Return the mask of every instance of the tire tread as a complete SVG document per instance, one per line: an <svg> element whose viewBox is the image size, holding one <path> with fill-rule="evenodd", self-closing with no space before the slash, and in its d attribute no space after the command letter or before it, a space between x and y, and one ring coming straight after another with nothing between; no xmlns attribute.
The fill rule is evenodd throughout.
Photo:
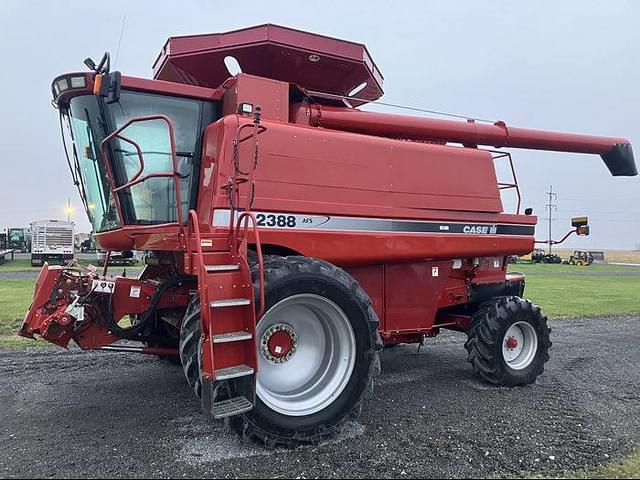
<svg viewBox="0 0 640 480"><path fill-rule="evenodd" d="M364 306L369 327L370 341L370 347L363 355L370 360L366 383L366 387L350 410L339 421L332 425L320 425L312 430L300 431L290 434L283 432L276 433L272 430L266 430L252 421L251 414L242 415L229 419L230 426L245 440L256 441L269 448L275 448L279 447L292 448L306 444L315 444L333 437L342 432L349 421L355 420L361 413L364 400L372 394L373 390L374 375L380 371L380 364L378 352L382 350L383 344L378 331L379 321L373 309L371 300L367 294L353 278L343 270L328 262L318 259L301 256L267 256L264 260L265 284L278 282L292 274L301 273L316 273L329 277L338 282L349 291L357 301ZM251 269L256 299L259 295L258 275L259 269L258 264L253 264Z"/></svg>
<svg viewBox="0 0 640 480"><path fill-rule="evenodd" d="M467 361L472 365L473 371L485 381L493 385L510 386L521 386L534 383L537 377L544 372L544 365L549 359L549 350L552 345L550 338L551 329L547 327L547 317L542 314L540 307L527 300L513 296L496 298L480 305L472 318L472 323L467 333L468 338L464 346L468 353ZM522 372L509 369L504 362L500 353L502 339L501 335L512 322L513 317L518 318L525 317L531 319L538 334L538 353L530 366Z"/></svg>

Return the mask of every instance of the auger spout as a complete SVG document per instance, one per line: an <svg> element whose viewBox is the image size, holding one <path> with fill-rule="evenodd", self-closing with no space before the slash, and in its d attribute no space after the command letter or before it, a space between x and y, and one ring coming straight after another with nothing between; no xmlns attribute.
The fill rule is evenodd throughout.
<svg viewBox="0 0 640 480"><path fill-rule="evenodd" d="M632 147L628 139L567 133L511 127L500 121L493 124L470 120L466 122L363 111L356 109L310 104L297 104L292 110L292 120L298 123L306 123L313 126L344 131L395 138L448 143L458 143L472 147L479 146L506 147L539 150L593 154L599 154L613 176L634 176L638 173L634 159Z"/></svg>

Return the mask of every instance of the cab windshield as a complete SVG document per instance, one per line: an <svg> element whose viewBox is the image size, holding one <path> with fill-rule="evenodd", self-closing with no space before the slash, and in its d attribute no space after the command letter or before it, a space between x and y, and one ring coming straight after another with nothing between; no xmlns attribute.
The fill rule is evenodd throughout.
<svg viewBox="0 0 640 480"><path fill-rule="evenodd" d="M173 174L173 163L168 126L163 120L155 120L133 123L120 132L130 142L117 138L110 142L108 151L116 187L122 186L138 178L150 177L143 181L122 189L118 193L125 224L151 225L176 222L178 218L178 208L182 208L182 217L186 219L189 208L196 201L193 187L197 181L197 159L203 125L211 121L212 106L204 101L122 90L118 103L107 104L100 97L89 95L72 98L69 105L68 114L81 193L94 231L99 232L115 229L121 226L109 180L107 167L102 155L101 143L108 134L123 126L132 118L163 113L172 120L174 128L177 168L181 197L181 205L177 205L173 176L152 176L156 174ZM136 145L141 149L144 165L141 164Z"/></svg>
<svg viewBox="0 0 640 480"><path fill-rule="evenodd" d="M98 108L98 100L93 96L82 96L71 99L69 113L69 119L74 147L74 156L76 160L76 170L81 182L80 188L88 215L94 231L98 232L115 229L121 226L117 213L115 204L110 188L105 166L100 151L100 145L108 130L106 123Z"/></svg>

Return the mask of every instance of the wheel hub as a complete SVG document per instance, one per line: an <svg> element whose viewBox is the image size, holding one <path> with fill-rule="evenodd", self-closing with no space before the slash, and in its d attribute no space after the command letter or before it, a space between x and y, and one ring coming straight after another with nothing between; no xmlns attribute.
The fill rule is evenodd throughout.
<svg viewBox="0 0 640 480"><path fill-rule="evenodd" d="M258 358L258 374L256 380L256 396L270 409L286 416L305 416L321 411L337 399L347 385L353 371L357 354L355 336L349 320L340 307L330 300L319 295L304 293L286 297L266 311L256 326L256 336L260 344L260 354Z"/></svg>
<svg viewBox="0 0 640 480"><path fill-rule="evenodd" d="M507 349L511 350L515 349L518 345L518 343L517 339L513 336L509 336L506 340L505 344L507 348Z"/></svg>
<svg viewBox="0 0 640 480"><path fill-rule="evenodd" d="M538 344L537 334L533 327L528 323L523 321L519 321L511 325L504 334L502 345L502 355L507 365L514 370L520 370L529 366L533 361L536 355Z"/></svg>
<svg viewBox="0 0 640 480"><path fill-rule="evenodd" d="M282 323L271 326L263 335L261 342L261 348L264 358L274 363L282 363L288 361L296 351L298 342L294 329L289 325Z"/></svg>

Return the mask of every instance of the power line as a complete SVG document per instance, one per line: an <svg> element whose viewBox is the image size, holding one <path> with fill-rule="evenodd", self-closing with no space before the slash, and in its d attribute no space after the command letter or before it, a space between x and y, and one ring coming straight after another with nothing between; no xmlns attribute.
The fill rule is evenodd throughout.
<svg viewBox="0 0 640 480"><path fill-rule="evenodd" d="M552 212L557 209L557 194L553 193L552 185L550 185L549 192L546 192L548 196L548 204L546 204L546 208L548 212L548 253L551 254L552 248L552 220L553 222Z"/></svg>
<svg viewBox="0 0 640 480"><path fill-rule="evenodd" d="M640 211L633 211L626 210L622 211L618 210L593 210L589 208L589 212L606 214L621 215L619 214L626 215L640 215ZM580 213L578 214L584 213L584 208L579 210L558 210L558 212L571 213Z"/></svg>
<svg viewBox="0 0 640 480"><path fill-rule="evenodd" d="M604 223L611 222L617 222L632 223L636 220L634 219L614 219L608 218L604 219L602 218L589 216L589 220L594 222L597 223L606 222ZM555 220L560 219L570 219L573 217L557 217L553 219Z"/></svg>
<svg viewBox="0 0 640 480"><path fill-rule="evenodd" d="M586 197L563 197L563 201L574 201L597 200L635 200L640 201L640 197L634 196L623 196L619 197L613 196L590 196Z"/></svg>

